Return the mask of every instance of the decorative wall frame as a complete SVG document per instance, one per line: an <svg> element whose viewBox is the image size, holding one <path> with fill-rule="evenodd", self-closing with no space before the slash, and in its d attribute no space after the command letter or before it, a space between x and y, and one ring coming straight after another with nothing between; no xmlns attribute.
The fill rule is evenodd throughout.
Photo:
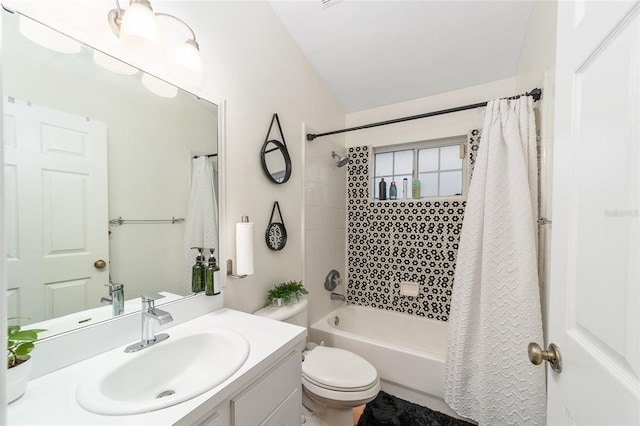
<svg viewBox="0 0 640 426"><path fill-rule="evenodd" d="M273 206L271 214L270 221L265 234L265 238L266 244L270 250L279 251L285 247L287 240L287 232L284 223L282 214L278 202L276 201ZM274 216L276 209L276 207L280 218L280 222L274 222Z"/></svg>

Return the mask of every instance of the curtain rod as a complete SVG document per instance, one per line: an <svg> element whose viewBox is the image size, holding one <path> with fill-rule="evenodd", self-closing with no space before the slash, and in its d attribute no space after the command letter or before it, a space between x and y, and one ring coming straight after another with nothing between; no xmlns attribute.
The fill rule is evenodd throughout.
<svg viewBox="0 0 640 426"><path fill-rule="evenodd" d="M342 133L358 130L375 127L398 123L418 119L440 115L477 108L486 106L489 102L483 102L474 104L447 109L410 116L379 122L362 125L345 129L338 130L317 134L308 133L306 137L308 141L313 141L315 138L325 136ZM535 102L541 98L542 90L538 88L536 88L527 93L506 98L507 99L516 99L522 96L532 96Z"/></svg>
<svg viewBox="0 0 640 426"><path fill-rule="evenodd" d="M200 155L199 156L197 155L192 158L195 159L201 157L208 157L206 158L216 157L219 155L216 153L217 154Z"/></svg>

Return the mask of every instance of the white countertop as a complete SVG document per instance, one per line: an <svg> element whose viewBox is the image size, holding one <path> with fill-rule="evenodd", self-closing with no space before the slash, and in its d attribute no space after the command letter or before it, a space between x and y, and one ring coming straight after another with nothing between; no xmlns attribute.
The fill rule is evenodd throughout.
<svg viewBox="0 0 640 426"><path fill-rule="evenodd" d="M89 371L100 368L110 353L104 353L30 381L24 396L8 405L7 420L10 425L171 425L212 397L215 404L221 402L245 386L263 369L283 354L297 347L301 349L304 344L306 333L304 328L244 313L223 308L163 331L175 337L216 328L221 328L235 331L245 337L251 346L248 358L238 371L218 386L192 399L161 410L136 415L122 416L107 416L95 414L85 410L76 402L75 393L78 382ZM122 352L127 344L113 350ZM215 358L210 361L215 365ZM37 350L33 353L37 358Z"/></svg>

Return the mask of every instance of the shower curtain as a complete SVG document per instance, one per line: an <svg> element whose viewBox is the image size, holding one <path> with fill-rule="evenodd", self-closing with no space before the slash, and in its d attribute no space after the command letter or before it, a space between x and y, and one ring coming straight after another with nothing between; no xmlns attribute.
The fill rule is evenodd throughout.
<svg viewBox="0 0 640 426"><path fill-rule="evenodd" d="M530 363L526 352L529 342L543 342L537 258L538 177L535 120L531 96L513 100L498 100L489 102L486 109L481 139L469 191L457 259L450 315L445 377L445 401L460 415L475 420L481 425L505 425L544 424L546 413L545 369Z"/></svg>
<svg viewBox="0 0 640 426"><path fill-rule="evenodd" d="M218 260L218 215L217 198L215 190L215 180L212 160L205 156L200 156L192 160L192 175L184 239L183 262L181 284L184 294L191 293L191 269L194 263L198 252L191 247L211 248L215 249L215 256ZM205 250L205 259L208 259L209 251Z"/></svg>

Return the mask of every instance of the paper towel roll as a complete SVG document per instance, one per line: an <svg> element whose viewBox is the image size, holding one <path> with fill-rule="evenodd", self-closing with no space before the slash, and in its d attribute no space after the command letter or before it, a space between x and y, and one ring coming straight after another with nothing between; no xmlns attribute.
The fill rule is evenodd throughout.
<svg viewBox="0 0 640 426"><path fill-rule="evenodd" d="M249 222L244 222L242 223L236 223L236 274L243 275L250 275L254 273L253 250L253 223Z"/></svg>

